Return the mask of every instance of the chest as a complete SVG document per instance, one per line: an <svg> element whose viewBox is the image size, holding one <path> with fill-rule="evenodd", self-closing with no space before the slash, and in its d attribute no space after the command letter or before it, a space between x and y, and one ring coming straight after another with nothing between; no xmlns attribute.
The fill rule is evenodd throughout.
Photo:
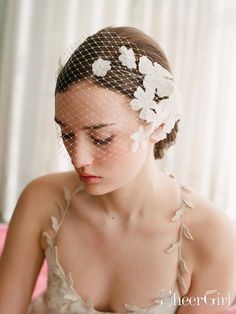
<svg viewBox="0 0 236 314"><path fill-rule="evenodd" d="M91 295L93 297L94 307L99 310L104 311L111 308L122 311L123 307L122 304L126 302L142 306L147 306L153 303L153 300L159 296L160 289L174 290L176 286L178 252L176 251L166 255L165 250L178 238L179 226L167 224L161 230L155 231L144 229L126 232L118 231L115 226L109 229L101 226L97 228L83 219L77 220L73 215L68 213L65 217L59 233L57 235L56 242L58 249L58 260L60 264L65 272L71 272L73 280L73 286L77 293L85 300Z"/></svg>

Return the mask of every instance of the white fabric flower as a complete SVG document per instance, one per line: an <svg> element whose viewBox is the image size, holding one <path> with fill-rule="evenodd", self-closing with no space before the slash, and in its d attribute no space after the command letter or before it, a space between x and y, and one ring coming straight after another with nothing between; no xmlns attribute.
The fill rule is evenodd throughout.
<svg viewBox="0 0 236 314"><path fill-rule="evenodd" d="M161 102L163 102L163 106L167 106L165 107L168 108L168 112L169 112L168 116L165 117L164 121L165 125L164 125L163 129L166 133L170 133L172 130L176 121L180 118L179 117L175 110L176 103L175 102L175 98L173 97L168 98L170 99L166 99Z"/></svg>
<svg viewBox="0 0 236 314"><path fill-rule="evenodd" d="M149 132L149 136L151 133L151 138L156 140L157 142L166 138L167 134L169 134L172 130L174 126L176 121L179 119L179 115L175 112L174 108L175 104L174 97L169 98L171 99L167 99L163 100L158 104L157 117L160 117L160 122L158 118L158 123L154 120L152 124L151 131ZM164 123L164 127L160 127L161 123L162 125Z"/></svg>
<svg viewBox="0 0 236 314"><path fill-rule="evenodd" d="M167 71L166 69L156 62L154 62L154 66L150 59L147 58L149 57L143 56L139 58L139 72L143 74L152 74L154 68L158 69L160 75L166 78L172 79L173 78L172 74Z"/></svg>
<svg viewBox="0 0 236 314"><path fill-rule="evenodd" d="M146 56L142 56L139 60L139 72L146 75L145 76L143 82L143 86L144 86L146 90L154 90L160 98L161 97L168 96L172 94L175 90L175 85L172 80L173 78L171 74L159 64L155 61L154 66L151 61Z"/></svg>
<svg viewBox="0 0 236 314"><path fill-rule="evenodd" d="M136 111L142 109L139 115L140 118L146 120L148 119L148 116L150 109L155 109L157 105L155 101L153 100L154 96L154 93L150 90L145 91L140 87L138 87L134 93L135 98L130 101L130 105L132 109Z"/></svg>
<svg viewBox="0 0 236 314"><path fill-rule="evenodd" d="M171 114L169 110L165 105L166 104L159 103L158 105L157 103L157 108L154 110L157 112L155 112L151 110L150 111L147 122L151 123L151 130L149 134L150 134L158 127L163 123L165 123L167 118L168 118L170 114Z"/></svg>
<svg viewBox="0 0 236 314"><path fill-rule="evenodd" d="M170 100L168 99L163 99L165 100L161 100L157 105L155 110L156 112L155 114L158 118L158 120L165 121L171 113L170 102ZM156 119L154 119L153 121L154 123Z"/></svg>
<svg viewBox="0 0 236 314"><path fill-rule="evenodd" d="M127 66L130 69L134 68L135 69L136 69L135 56L132 48L128 49L124 46L121 46L119 49L120 53L119 58L118 58L120 62L121 62L123 66Z"/></svg>
<svg viewBox="0 0 236 314"><path fill-rule="evenodd" d="M171 80L165 79L159 75L158 71L154 71L151 75L145 75L143 82L143 84L146 89L150 89L152 90L154 89L159 97L169 96L174 93L175 89L175 85L174 84Z"/></svg>
<svg viewBox="0 0 236 314"><path fill-rule="evenodd" d="M105 60L99 57L92 65L92 68L93 74L99 77L104 77L111 68L111 61Z"/></svg>
<svg viewBox="0 0 236 314"><path fill-rule="evenodd" d="M143 126L139 126L139 128L138 132L133 133L130 137L134 142L132 146L132 151L135 152L139 149L140 145L144 146L144 145L146 142L146 137Z"/></svg>
<svg viewBox="0 0 236 314"><path fill-rule="evenodd" d="M167 133L164 131L162 127L160 127L155 131L156 132L152 134L151 137L153 139L157 142L156 143L166 138L167 137Z"/></svg>
<svg viewBox="0 0 236 314"><path fill-rule="evenodd" d="M148 108L143 108L140 112L139 114L139 118L146 121L148 123L156 121L158 119L159 119L154 111Z"/></svg>
<svg viewBox="0 0 236 314"><path fill-rule="evenodd" d="M136 111L141 109L139 114L139 118L146 121L147 123L151 123L151 128L148 134L152 134L154 130L158 128L161 124L165 123L164 131L162 136L164 136L164 132L168 132L170 128L173 129L173 123L170 117L172 117L173 105L173 99L168 99L160 101L158 104L153 100L154 95L151 90L144 90L140 87L138 87L134 94L135 99L131 100L130 104L132 109ZM155 111L151 110L155 108Z"/></svg>

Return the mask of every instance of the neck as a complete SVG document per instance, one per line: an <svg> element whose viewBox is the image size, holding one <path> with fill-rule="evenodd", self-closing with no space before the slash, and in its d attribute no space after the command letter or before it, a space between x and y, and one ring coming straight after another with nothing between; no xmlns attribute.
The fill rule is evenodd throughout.
<svg viewBox="0 0 236 314"><path fill-rule="evenodd" d="M169 178L165 173L159 170L154 159L144 164L140 172L125 185L113 191L103 195L97 196L101 204L102 211L104 211L105 216L107 219L121 222L126 224L134 224L146 218L154 219L155 218L160 218L160 216L166 215L166 208L169 201L168 188L172 182L172 188L173 186L173 179Z"/></svg>

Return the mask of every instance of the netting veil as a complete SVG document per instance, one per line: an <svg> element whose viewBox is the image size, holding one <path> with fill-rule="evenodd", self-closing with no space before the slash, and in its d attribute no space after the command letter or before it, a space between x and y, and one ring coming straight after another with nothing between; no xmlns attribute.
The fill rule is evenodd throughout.
<svg viewBox="0 0 236 314"><path fill-rule="evenodd" d="M179 98L172 74L150 57L144 49L128 39L113 32L101 32L87 37L71 54L65 64L60 63L56 85L55 96L55 118L57 125L60 151L69 154L70 159L97 160L118 159L128 154L146 151L150 145L166 138L167 134L171 132L177 120L180 120L180 113Z"/></svg>

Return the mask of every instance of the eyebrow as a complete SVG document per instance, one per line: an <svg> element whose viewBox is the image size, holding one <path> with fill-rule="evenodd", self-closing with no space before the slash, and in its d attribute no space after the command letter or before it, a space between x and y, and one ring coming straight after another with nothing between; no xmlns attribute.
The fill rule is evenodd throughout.
<svg viewBox="0 0 236 314"><path fill-rule="evenodd" d="M86 126L82 127L82 130L89 130L98 129L109 126L116 124L117 123L103 124L105 123L101 124ZM54 120L56 123L65 127L68 125L65 124L61 121L55 117Z"/></svg>

